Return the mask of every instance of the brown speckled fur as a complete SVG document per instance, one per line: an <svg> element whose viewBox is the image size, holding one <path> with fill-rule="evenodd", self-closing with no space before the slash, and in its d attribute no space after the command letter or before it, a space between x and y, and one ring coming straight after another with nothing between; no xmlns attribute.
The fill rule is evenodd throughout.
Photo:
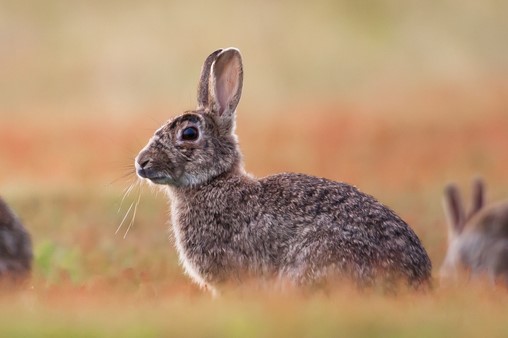
<svg viewBox="0 0 508 338"><path fill-rule="evenodd" d="M319 285L345 278L364 286L402 280L414 288L429 282L431 270L431 263L417 236L400 217L372 197L347 184L301 174L285 173L257 179L245 173L234 129L235 110L239 100L243 78L243 69L239 52L232 48L213 52L205 62L198 91L198 109L178 116L160 128L135 160L138 176L166 187L171 203L172 227L181 261L187 273L201 286L211 288L229 282L240 282L248 278L283 281L295 286ZM185 141L180 134L188 127L196 128L200 134L196 140Z"/></svg>
<svg viewBox="0 0 508 338"><path fill-rule="evenodd" d="M32 257L32 246L30 237L19 220L5 202L0 197L0 277L2 281L23 278L27 276L31 269Z"/></svg>

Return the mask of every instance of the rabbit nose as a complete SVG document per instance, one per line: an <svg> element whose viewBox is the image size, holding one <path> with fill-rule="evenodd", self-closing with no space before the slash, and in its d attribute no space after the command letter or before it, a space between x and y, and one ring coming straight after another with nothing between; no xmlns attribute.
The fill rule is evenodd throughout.
<svg viewBox="0 0 508 338"><path fill-rule="evenodd" d="M147 178L147 174L146 170L149 166L151 160L146 152L143 152L139 154L137 160L136 158L135 165L136 171L138 175L139 176L143 178Z"/></svg>
<svg viewBox="0 0 508 338"><path fill-rule="evenodd" d="M141 163L139 163L140 168L144 169L148 164L150 161L151 160L146 159L148 160L146 160Z"/></svg>

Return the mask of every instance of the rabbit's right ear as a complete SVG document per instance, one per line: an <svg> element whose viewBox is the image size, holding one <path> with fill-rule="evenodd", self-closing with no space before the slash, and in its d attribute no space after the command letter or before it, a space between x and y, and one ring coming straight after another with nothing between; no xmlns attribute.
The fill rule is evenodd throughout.
<svg viewBox="0 0 508 338"><path fill-rule="evenodd" d="M444 208L448 223L449 227L449 231L450 235L457 235L461 233L464 227L465 218L465 214L462 203L459 191L456 185L450 184L446 186L444 193Z"/></svg>
<svg viewBox="0 0 508 338"><path fill-rule="evenodd" d="M470 212L468 216L470 218L483 208L485 201L485 184L482 178L481 177L477 177L473 180L472 193L472 206Z"/></svg>
<svg viewBox="0 0 508 338"><path fill-rule="evenodd" d="M239 102L241 96L243 81L243 68L241 55L238 49L234 48L227 48L218 50L209 55L204 63L198 87L198 109L206 110L218 117L222 128L226 133L231 131L234 126L234 113Z"/></svg>

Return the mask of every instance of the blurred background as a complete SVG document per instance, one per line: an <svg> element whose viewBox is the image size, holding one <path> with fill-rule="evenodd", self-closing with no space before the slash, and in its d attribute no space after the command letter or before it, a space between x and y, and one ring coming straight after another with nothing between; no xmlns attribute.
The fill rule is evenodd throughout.
<svg viewBox="0 0 508 338"><path fill-rule="evenodd" d="M147 0L143 1L21 1L1 0L0 5L0 194L13 206L33 235L36 256L34 278L36 285L57 285L69 279L72 285L137 288L143 281L157 290L185 287L190 284L179 267L169 236L165 196L137 186L122 204L123 191L134 182L133 159L157 127L169 118L195 106L197 80L205 57L217 48L235 46L243 53L245 75L243 96L238 109L238 132L247 170L259 177L281 171L303 172L351 183L390 206L413 226L431 255L437 272L447 243L440 194L446 182L457 181L468 196L470 179L479 173L487 179L489 200L508 197L508 143L508 2L495 0L393 1L241 1L217 0L212 2ZM140 198L135 219L127 209ZM122 230L115 236L116 229L127 213ZM132 226L124 240L127 225Z"/></svg>

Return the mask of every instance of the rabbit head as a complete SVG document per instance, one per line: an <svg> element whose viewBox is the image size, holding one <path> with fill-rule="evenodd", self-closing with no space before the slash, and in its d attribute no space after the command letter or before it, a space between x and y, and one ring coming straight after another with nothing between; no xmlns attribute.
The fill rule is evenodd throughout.
<svg viewBox="0 0 508 338"><path fill-rule="evenodd" d="M492 282L502 277L508 286L508 203L504 202L496 204L485 206L485 184L481 178L477 178L473 181L472 202L469 212L464 209L459 191L456 185L451 184L446 187L444 197L444 207L448 224L448 250L440 272L442 279L455 278L462 273L472 276L486 275Z"/></svg>
<svg viewBox="0 0 508 338"><path fill-rule="evenodd" d="M207 57L203 66L198 87L198 104L196 110L187 112L169 121L159 129L155 133L148 143L136 157L135 164L137 175L154 183L159 184L182 187L199 185L225 172L240 168L241 156L238 146L237 138L234 132L235 126L235 111L241 96L243 76L243 72L241 56L238 50L233 48L217 50Z"/></svg>

